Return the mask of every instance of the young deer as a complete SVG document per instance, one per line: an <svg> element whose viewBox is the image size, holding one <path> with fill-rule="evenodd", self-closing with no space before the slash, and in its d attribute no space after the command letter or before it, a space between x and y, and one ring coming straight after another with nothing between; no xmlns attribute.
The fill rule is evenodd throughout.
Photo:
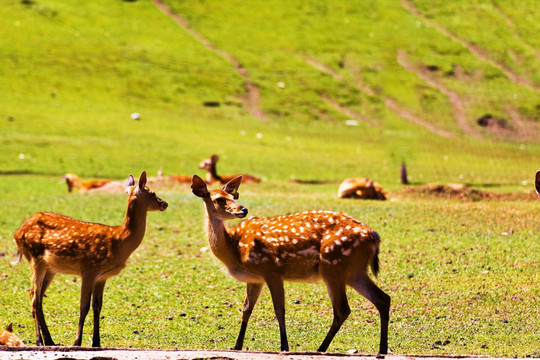
<svg viewBox="0 0 540 360"><path fill-rule="evenodd" d="M219 159L219 155L214 154L208 159L204 160L199 164L199 168L207 171L206 182L210 184L217 183L221 184L225 184L231 180L239 176L239 174L231 175L227 175L219 176L216 169L217 163ZM250 175L242 174L242 183L259 183L261 179Z"/></svg>
<svg viewBox="0 0 540 360"><path fill-rule="evenodd" d="M345 214L326 211L314 211L276 217L262 218L252 217L233 228L225 227L224 220L246 217L248 209L236 202L242 178L238 177L230 181L220 190L208 190L205 182L194 174L192 182L192 192L204 201L206 212L206 225L210 247L215 256L225 264L230 274L238 280L247 283L247 294L244 302L241 328L234 348L241 351L249 318L265 283L270 291L280 331L282 352L289 349L285 326L284 281L314 281L322 278L326 285L334 311L334 319L326 337L318 349L322 352L326 351L333 338L350 313L346 292L346 285L351 286L375 305L380 314L381 324L379 354L386 354L390 301L390 297L375 285L368 275L368 266L376 276L380 267L378 258L380 238L377 233L357 220Z"/></svg>
<svg viewBox="0 0 540 360"><path fill-rule="evenodd" d="M17 336L13 333L12 323L10 323L6 328L5 330L0 332L0 346L4 345L5 346L24 346L24 344L22 340Z"/></svg>
<svg viewBox="0 0 540 360"><path fill-rule="evenodd" d="M107 279L119 273L124 268L129 257L142 241L145 233L147 212L167 209L168 204L145 186L147 178L144 170L136 187L133 175L129 176L127 189L128 197L127 213L123 224L119 226L110 226L76 220L62 215L51 213L35 213L15 232L14 239L18 247L18 259L12 264L18 264L23 254L32 266L32 287L31 291L32 309L36 327L37 345L54 345L45 321L42 305L43 298L47 289L56 273L78 274L82 278L79 323L74 346L81 346L84 321L90 307L91 299L94 316L94 326L92 347L100 347L99 323L104 287Z"/></svg>

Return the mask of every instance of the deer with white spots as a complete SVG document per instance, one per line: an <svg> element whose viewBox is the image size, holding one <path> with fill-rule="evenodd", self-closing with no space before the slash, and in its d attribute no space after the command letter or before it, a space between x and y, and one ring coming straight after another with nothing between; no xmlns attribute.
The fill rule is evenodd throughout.
<svg viewBox="0 0 540 360"><path fill-rule="evenodd" d="M5 330L1 331L0 332L0 346L17 347L24 346L23 342L18 336L13 333L13 327L11 322L6 328Z"/></svg>
<svg viewBox="0 0 540 360"><path fill-rule="evenodd" d="M321 279L325 282L334 312L334 318L329 332L317 351L326 351L335 335L350 313L346 292L347 284L371 301L379 311L381 324L379 354L386 354L388 350L387 339L390 303L390 297L375 285L368 275L368 266L376 276L379 269L379 235L369 227L346 214L326 211L313 211L275 217L260 218L252 217L231 228L225 227L224 220L246 217L248 210L237 202L241 176L229 181L222 189L208 190L206 183L195 174L192 180L192 192L204 201L206 213L206 224L210 248L216 257L225 264L230 274L238 280L247 283L247 293L243 306L242 324L234 349L241 351L249 318L265 283L270 290L275 312L279 325L282 351L289 351L285 322L284 281L313 281Z"/></svg>
<svg viewBox="0 0 540 360"><path fill-rule="evenodd" d="M143 170L137 186L132 175L129 176L127 189L128 199L127 213L123 224L119 226L110 226L76 220L66 216L53 213L35 213L15 232L14 239L18 247L18 258L13 264L18 264L23 254L29 262L32 270L32 286L30 294L32 301L32 313L35 320L37 345L55 345L52 339L45 321L42 305L43 298L48 287L57 273L74 274L82 277L79 324L74 346L81 346L84 322L92 301L94 323L92 347L100 347L99 322L105 284L107 279L120 273L129 257L141 243L145 234L147 211L164 211L169 205L146 187L147 175Z"/></svg>

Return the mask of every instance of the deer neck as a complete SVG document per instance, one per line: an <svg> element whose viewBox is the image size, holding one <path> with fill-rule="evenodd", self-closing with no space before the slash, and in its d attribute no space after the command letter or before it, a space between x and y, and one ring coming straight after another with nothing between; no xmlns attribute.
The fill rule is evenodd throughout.
<svg viewBox="0 0 540 360"><path fill-rule="evenodd" d="M224 221L210 216L207 208L206 213L206 225L209 244L214 255L227 266L231 266L237 263L239 258L237 246L234 242L234 240L230 235Z"/></svg>
<svg viewBox="0 0 540 360"><path fill-rule="evenodd" d="M214 163L212 163L207 170L207 174L206 178L208 183L213 183L218 182L222 183L223 181L221 177L217 174L216 164Z"/></svg>
<svg viewBox="0 0 540 360"><path fill-rule="evenodd" d="M82 181L76 176L71 177L72 187L74 187L78 189L79 190L84 190L84 187Z"/></svg>
<svg viewBox="0 0 540 360"><path fill-rule="evenodd" d="M128 257L141 243L145 233L146 227L147 210L137 205L136 201L130 201L127 208L126 217L122 226L121 243L121 251L126 253Z"/></svg>

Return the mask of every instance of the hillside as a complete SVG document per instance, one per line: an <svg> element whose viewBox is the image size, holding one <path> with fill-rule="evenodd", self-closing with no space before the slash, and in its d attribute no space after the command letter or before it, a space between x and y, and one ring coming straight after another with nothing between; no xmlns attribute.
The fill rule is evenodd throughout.
<svg viewBox="0 0 540 360"><path fill-rule="evenodd" d="M268 1L263 6L242 1L190 2L167 0L163 3L146 1L108 3L103 1L74 5L51 0L30 1L8 0L0 11L6 21L2 23L0 101L3 153L0 170L5 173L52 173L78 172L88 176L123 176L141 162L154 173L160 166L170 173L192 173L200 160L212 153L222 154L224 171L228 165L272 179L298 178L336 180L354 173L394 182L400 162L407 161L413 180L516 184L528 178L539 160L538 125L540 118L540 53L532 0L514 4L506 1L440 2L394 0L347 3ZM129 119L132 112L143 114L140 123ZM265 156L264 164L256 159Z"/></svg>

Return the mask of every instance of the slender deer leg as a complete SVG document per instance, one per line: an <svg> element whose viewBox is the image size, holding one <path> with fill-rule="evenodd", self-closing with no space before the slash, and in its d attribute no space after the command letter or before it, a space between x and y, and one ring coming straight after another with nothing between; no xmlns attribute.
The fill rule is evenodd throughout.
<svg viewBox="0 0 540 360"><path fill-rule="evenodd" d="M44 285L47 272L47 268L46 264L40 261L36 261L32 263L33 272L32 277L32 312L34 317L36 329L36 346L44 346L43 338L41 334L43 331L43 336L45 339L45 345L54 345L50 336L44 317L42 305L42 301L44 293Z"/></svg>
<svg viewBox="0 0 540 360"><path fill-rule="evenodd" d="M92 347L100 347L100 314L102 306L103 298L103 294L105 285L105 281L95 283L92 298L92 304L94 320L93 338L92 343Z"/></svg>
<svg viewBox="0 0 540 360"><path fill-rule="evenodd" d="M55 273L50 271L51 270L47 270L41 286L40 301L41 305L43 304L43 300L46 291L53 279L55 275ZM44 341L46 345L54 346L55 345L52 339L44 318L43 316L43 321L41 325L41 332L43 333Z"/></svg>
<svg viewBox="0 0 540 360"><path fill-rule="evenodd" d="M243 306L242 322L240 331L235 345L234 350L242 350L247 325L253 309L259 297L263 287L264 283L248 283L246 297Z"/></svg>
<svg viewBox="0 0 540 360"><path fill-rule="evenodd" d="M391 299L387 294L374 284L367 274L359 274L349 280L348 284L375 305L379 312L381 324L380 343L380 347L379 354L387 354L388 350L388 334L389 314Z"/></svg>
<svg viewBox="0 0 540 360"><path fill-rule="evenodd" d="M329 296L331 300L333 308L334 316L332 324L325 338L318 349L319 352L325 352L336 334L342 325L348 317L350 313L350 308L348 304L345 285L344 282L335 278L335 274L331 274L324 278Z"/></svg>
<svg viewBox="0 0 540 360"><path fill-rule="evenodd" d="M289 351L289 348L286 331L285 316L285 306L284 289L283 280L279 274L269 274L265 279L270 291L273 303L275 314L279 324L281 345L281 351Z"/></svg>
<svg viewBox="0 0 540 360"><path fill-rule="evenodd" d="M76 339L73 346L81 346L82 341L82 337L85 319L90 309L91 297L93 291L94 285L94 279L92 274L92 277L83 275L82 278L81 292L80 307L80 314L78 327Z"/></svg>

